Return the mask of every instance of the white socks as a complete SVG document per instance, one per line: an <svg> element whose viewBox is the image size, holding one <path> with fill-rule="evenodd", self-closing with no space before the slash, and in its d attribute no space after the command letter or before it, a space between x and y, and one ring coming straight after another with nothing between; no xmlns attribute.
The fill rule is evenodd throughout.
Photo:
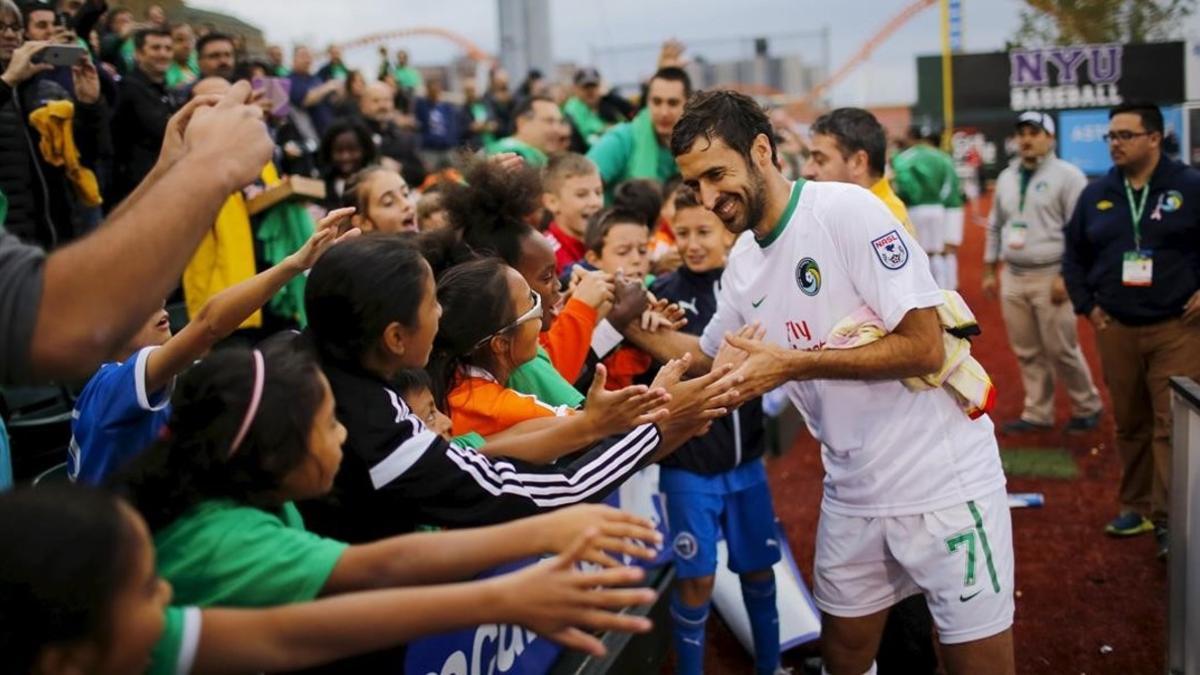
<svg viewBox="0 0 1200 675"><path fill-rule="evenodd" d="M939 288L945 288L944 280L945 278L945 256L941 253L929 254L930 270L935 282Z"/></svg>
<svg viewBox="0 0 1200 675"><path fill-rule="evenodd" d="M944 283L940 284L943 289L956 291L958 287L958 263L957 252L953 253L947 253L943 255L944 263Z"/></svg>

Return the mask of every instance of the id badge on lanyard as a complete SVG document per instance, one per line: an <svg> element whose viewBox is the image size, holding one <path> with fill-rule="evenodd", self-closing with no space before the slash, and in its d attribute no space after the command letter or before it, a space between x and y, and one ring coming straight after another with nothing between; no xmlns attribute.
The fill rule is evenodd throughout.
<svg viewBox="0 0 1200 675"><path fill-rule="evenodd" d="M1012 249L1023 249L1026 241L1027 225L1024 221L1011 221L1007 229L1007 246Z"/></svg>
<svg viewBox="0 0 1200 675"><path fill-rule="evenodd" d="M1122 267L1122 285L1132 287L1148 287L1152 285L1153 275L1153 264L1152 251L1141 247L1141 223L1150 189L1148 184L1142 187L1140 201L1135 201L1132 188L1126 178L1125 186L1131 214L1135 246L1134 250L1128 251L1123 254ZM1152 215L1150 220L1161 220L1161 207L1163 200L1160 195L1159 204Z"/></svg>
<svg viewBox="0 0 1200 675"><path fill-rule="evenodd" d="M1152 251L1147 249L1126 252L1123 257L1122 272L1122 282L1124 286L1147 287L1152 285L1153 264Z"/></svg>

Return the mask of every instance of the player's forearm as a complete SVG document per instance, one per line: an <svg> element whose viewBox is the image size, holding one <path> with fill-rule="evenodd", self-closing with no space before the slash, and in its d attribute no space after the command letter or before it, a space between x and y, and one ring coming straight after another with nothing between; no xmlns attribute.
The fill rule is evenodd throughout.
<svg viewBox="0 0 1200 675"><path fill-rule="evenodd" d="M851 349L826 349L818 351L791 351L784 357L792 380L826 379L857 380L885 380L927 375L940 369L944 359L944 347L941 337L941 330L935 310L919 310L909 315L895 331L872 343ZM903 326L910 321L924 325L918 326Z"/></svg>
<svg viewBox="0 0 1200 675"><path fill-rule="evenodd" d="M180 161L146 189L144 195L108 219L95 233L52 254L47 260L31 356L35 373L44 376L66 377L87 375L102 359L111 357L146 321L175 286L205 231L210 228L227 194L226 182L203 164Z"/></svg>
<svg viewBox="0 0 1200 675"><path fill-rule="evenodd" d="M512 617L494 583L490 580L481 582L357 593L310 602L256 610L204 609L199 645L193 672L203 674L295 670L358 654L398 645L422 636L477 625L510 621Z"/></svg>

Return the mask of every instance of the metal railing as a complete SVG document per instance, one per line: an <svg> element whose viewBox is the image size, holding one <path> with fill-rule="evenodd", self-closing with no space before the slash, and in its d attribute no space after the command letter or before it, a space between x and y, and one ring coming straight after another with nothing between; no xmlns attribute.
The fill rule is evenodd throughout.
<svg viewBox="0 0 1200 675"><path fill-rule="evenodd" d="M1200 384L1189 378L1175 377L1171 379L1173 426L1172 469L1170 491L1169 571L1168 588L1168 638L1167 671L1169 675L1200 675Z"/></svg>

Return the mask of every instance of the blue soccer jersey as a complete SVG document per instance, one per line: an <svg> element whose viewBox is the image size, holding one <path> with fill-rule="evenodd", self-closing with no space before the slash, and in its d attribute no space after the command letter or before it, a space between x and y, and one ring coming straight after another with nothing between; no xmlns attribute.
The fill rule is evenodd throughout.
<svg viewBox="0 0 1200 675"><path fill-rule="evenodd" d="M140 350L123 363L104 363L81 392L72 415L72 437L69 448L68 475L74 481L91 484L100 484L112 473L151 444L157 437L170 415L169 400L174 381L159 392L146 392L146 366L149 355L156 347L148 347Z"/></svg>

